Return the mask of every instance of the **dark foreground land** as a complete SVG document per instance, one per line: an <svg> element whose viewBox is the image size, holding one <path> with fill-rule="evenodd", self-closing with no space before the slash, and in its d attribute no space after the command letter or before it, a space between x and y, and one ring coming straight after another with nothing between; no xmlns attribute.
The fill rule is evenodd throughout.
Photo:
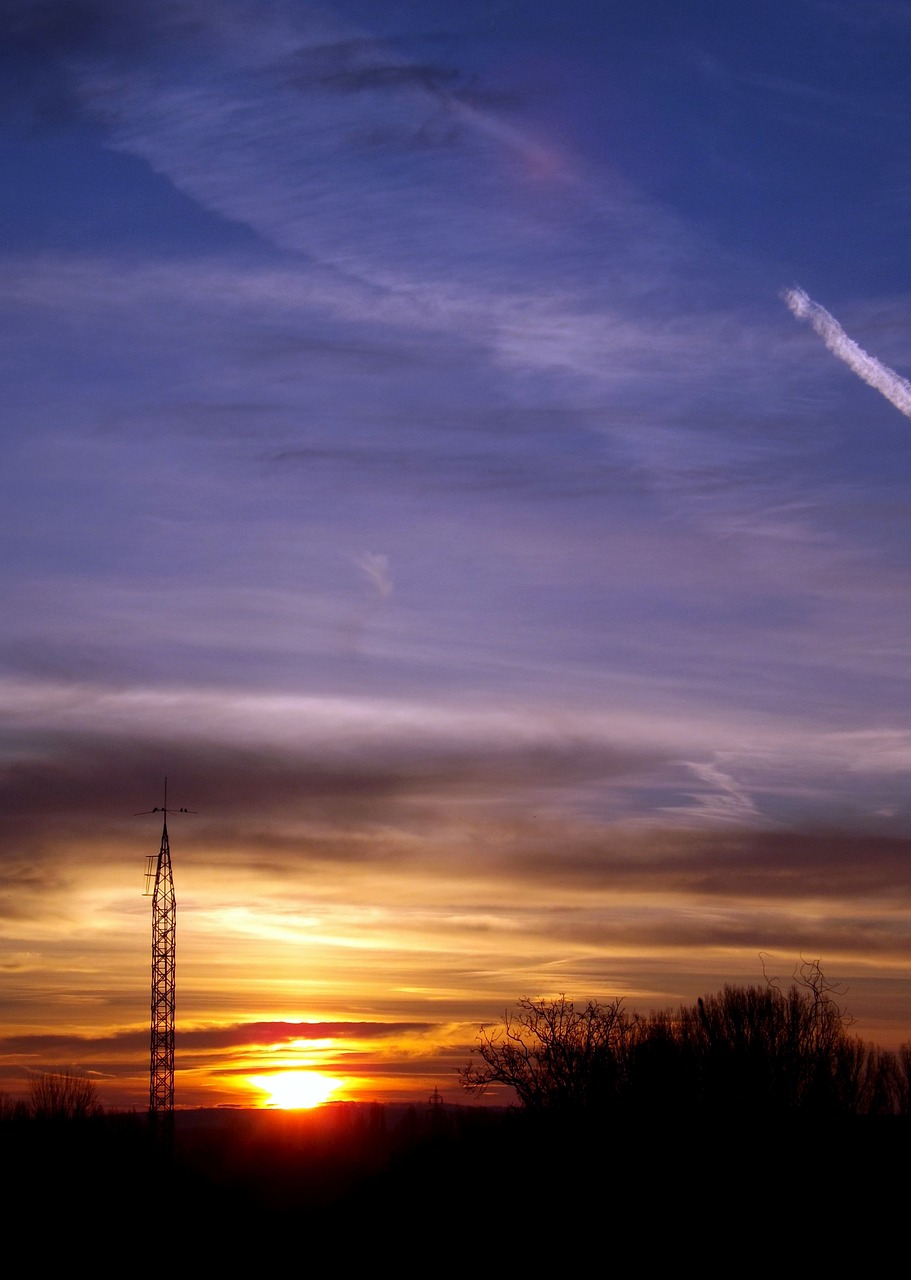
<svg viewBox="0 0 911 1280"><path fill-rule="evenodd" d="M143 1116L112 1114L69 1123L8 1122L0 1130L7 1181L4 1209L10 1238L28 1239L31 1258L58 1265L91 1257L103 1273L140 1259L143 1274L157 1254L191 1265L223 1265L230 1273L294 1256L296 1267L397 1258L409 1273L437 1269L431 1259L464 1258L466 1265L514 1272L560 1263L562 1271L633 1264L649 1270L695 1262L710 1274L836 1265L889 1263L889 1250L906 1237L910 1124L902 1116L764 1122L726 1119L624 1123L623 1119L555 1119L480 1107L394 1108L348 1104L306 1113L215 1111L177 1113L172 1154L152 1139Z"/></svg>

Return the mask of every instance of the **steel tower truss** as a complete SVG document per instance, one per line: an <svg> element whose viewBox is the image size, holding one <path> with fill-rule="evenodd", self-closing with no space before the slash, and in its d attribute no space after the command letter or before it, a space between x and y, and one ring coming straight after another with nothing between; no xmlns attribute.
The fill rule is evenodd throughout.
<svg viewBox="0 0 911 1280"><path fill-rule="evenodd" d="M150 854L147 875L150 882L154 871L154 887L152 891L152 956L150 1066L150 1117L170 1122L173 1118L174 1094L175 1041L176 906L166 817L165 813L160 850L156 859Z"/></svg>

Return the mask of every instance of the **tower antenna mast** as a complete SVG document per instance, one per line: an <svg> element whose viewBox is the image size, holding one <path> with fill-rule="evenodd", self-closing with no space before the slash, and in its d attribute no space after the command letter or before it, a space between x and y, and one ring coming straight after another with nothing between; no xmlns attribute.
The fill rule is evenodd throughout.
<svg viewBox="0 0 911 1280"><path fill-rule="evenodd" d="M148 855L146 873L145 895L152 898L150 1067L149 1117L152 1127L170 1137L173 1127L175 1044L176 904L167 823L168 812L190 813L187 808L169 809L167 803L167 778L164 780L164 804L143 813L161 813L163 817L161 844L157 855Z"/></svg>

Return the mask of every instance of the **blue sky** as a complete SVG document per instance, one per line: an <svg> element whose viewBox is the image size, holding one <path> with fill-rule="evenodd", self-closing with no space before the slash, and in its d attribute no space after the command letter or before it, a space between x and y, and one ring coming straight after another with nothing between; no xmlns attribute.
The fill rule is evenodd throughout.
<svg viewBox="0 0 911 1280"><path fill-rule="evenodd" d="M4 382L3 735L6 1078L66 1052L120 1096L141 1085L142 1059L113 1051L146 1019L147 926L140 874L156 835L129 816L156 803L164 774L199 816L172 835L181 919L181 1000L185 1029L287 1018L427 1026L424 1055L391 1042L382 1069L441 1083L478 1025L521 994L625 995L634 1007L673 1005L730 978L757 979L764 951L786 978L800 954L823 957L864 1034L892 1043L907 1038L909 947L909 421L789 311L782 292L799 285L895 377L911 373L907 263L911 224L910 13L895 3L683 4L395 3L4 3L0 103L0 328ZM237 1067L220 1060L197 1065L200 1094ZM372 1044L361 1075L381 1071Z"/></svg>

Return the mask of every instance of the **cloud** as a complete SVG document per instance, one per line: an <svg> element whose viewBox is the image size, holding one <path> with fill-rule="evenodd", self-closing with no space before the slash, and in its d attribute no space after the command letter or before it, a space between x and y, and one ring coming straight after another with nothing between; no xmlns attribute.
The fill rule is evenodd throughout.
<svg viewBox="0 0 911 1280"><path fill-rule="evenodd" d="M420 885L408 890L460 919L454 932L484 933L488 902L519 884L525 906L551 902L556 889L575 904L589 892L756 902L806 895L819 900L908 894L908 811L880 812L911 757L907 733L822 734L813 726L702 723L625 715L513 712L374 699L47 690L21 688L8 699L10 716L26 716L29 728L10 741L0 782L4 850L0 864L0 914L12 923L54 918L58 930L78 916L82 893L138 880L143 854L157 847L158 827L131 814L158 802L162 775L169 774L175 803L198 811L171 833L183 852L182 880L232 911L255 901L256 909L237 926L295 940L313 930L292 905L326 895L334 902L383 901L420 866ZM287 919L268 905L285 887L295 893ZM135 872L124 867L124 848L134 850ZM73 854L91 847L89 868Z"/></svg>
<svg viewBox="0 0 911 1280"><path fill-rule="evenodd" d="M740 823L754 824L761 816L755 802L743 786L713 763L703 762L684 762L703 786L700 790L692 795L693 807L683 806L670 806L665 811L680 820L689 816L700 822L717 822L726 825Z"/></svg>
<svg viewBox="0 0 911 1280"><path fill-rule="evenodd" d="M911 383L899 374L868 353L846 334L840 325L828 311L810 298L804 290L794 287L784 291L782 296L794 316L799 319L808 321L830 352L843 362L862 380L879 392L905 416L911 419Z"/></svg>
<svg viewBox="0 0 911 1280"><path fill-rule="evenodd" d="M199 1050L287 1044L302 1040L343 1040L370 1041L431 1031L436 1023L403 1021L389 1022L367 1021L281 1022L232 1023L216 1026L180 1027L181 1049ZM105 1055L113 1051L132 1051L147 1048L149 1034L144 1029L117 1032L109 1035L83 1035L36 1033L0 1036L0 1055L15 1054L63 1061L92 1055Z"/></svg>
<svg viewBox="0 0 911 1280"><path fill-rule="evenodd" d="M613 179L608 193L561 181L560 216L523 192L514 180L516 165L537 175L564 173L566 166L550 148L506 119L460 100L446 88L458 72L408 61L348 30L337 44L326 46L324 27L313 10L277 5L265 16L252 6L234 5L224 29L175 22L170 57L164 40L148 58L75 59L87 109L96 108L115 146L138 155L201 205L253 229L268 242L304 255L308 275L317 260L366 290L363 317L396 311L411 324L470 333L481 344L491 335L498 360L577 371L579 352L591 377L603 377L607 351L615 377L628 364L621 318L593 311L594 281L609 272L612 292L641 294L666 261L670 222ZM390 158L363 141L405 138L408 152L390 173ZM313 61L305 91L289 81L293 70ZM592 261L591 221L603 226ZM538 287L527 290L528 261L533 262ZM651 332L651 341L663 342L665 327ZM445 156L426 144L445 140Z"/></svg>
<svg viewBox="0 0 911 1280"><path fill-rule="evenodd" d="M839 902L852 901L854 923L868 913L859 908L864 900L875 916L886 916L882 903L911 904L911 836L884 836L873 824L853 831L832 828L746 829L736 826L699 832L678 828L652 826L641 831L565 825L560 854L547 847L546 833L517 832L513 848L503 847L503 864L546 893L546 885L574 885L593 894L613 893L634 918L634 929L644 927L634 903L660 902L675 929L714 930L703 915L675 909L674 898L728 903L728 909L755 927L755 910L777 904L787 916L797 901L829 902L835 917L840 916ZM890 936L907 934L906 924L899 915L887 931ZM813 926L841 930L845 924L828 917ZM809 927L803 919L796 931Z"/></svg>
<svg viewBox="0 0 911 1280"><path fill-rule="evenodd" d="M523 794L534 789L542 800L583 783L628 777L653 756L654 751L548 733L543 721L538 731L528 724L514 738L507 719L481 716L475 726L449 721L453 737L447 741L445 712L435 725L432 711L424 717L389 703L362 719L352 704L347 711L361 722L344 725L345 711L338 702L338 723L314 721L303 738L292 729L292 740L262 740L259 727L249 725L258 741L237 734L217 710L214 722L187 735L178 727L193 698L168 726L167 717L153 736L124 723L122 732L31 731L3 770L0 786L7 838L28 839L33 846L63 830L89 832L103 814L105 823L120 827L151 798L157 799L163 774L171 776L179 804L202 812L205 824L232 824L243 816L257 824L256 813L337 822L345 829L382 818L411 821L444 805L520 802ZM16 864L15 877L31 879L27 864ZM16 845L6 848L4 860L11 866Z"/></svg>
<svg viewBox="0 0 911 1280"><path fill-rule="evenodd" d="M322 695L71 682L19 680L0 683L4 705L5 761L0 782L7 831L88 829L100 816L119 823L157 800L164 773L175 779L175 802L235 819L245 812L292 814L313 805L313 811L368 814L481 800L521 808L532 791L540 804L563 803L571 813L580 794L583 812L601 787L606 809L616 805L618 786L641 817L694 798L691 777L699 778L702 794L723 806L711 816L779 820L778 804L859 806L871 791L879 809L883 791L910 766L911 736L905 730L861 727L851 732L821 732L815 723L781 715L769 720L741 712L710 716L697 705L649 705L638 688L609 709L569 707L542 692L534 705L467 701L457 693L439 691L432 697ZM690 778L680 778L683 760Z"/></svg>
<svg viewBox="0 0 911 1280"><path fill-rule="evenodd" d="M389 558L385 555L368 551L356 558L355 563L368 576L381 599L387 599L392 595L393 585L389 570Z"/></svg>

